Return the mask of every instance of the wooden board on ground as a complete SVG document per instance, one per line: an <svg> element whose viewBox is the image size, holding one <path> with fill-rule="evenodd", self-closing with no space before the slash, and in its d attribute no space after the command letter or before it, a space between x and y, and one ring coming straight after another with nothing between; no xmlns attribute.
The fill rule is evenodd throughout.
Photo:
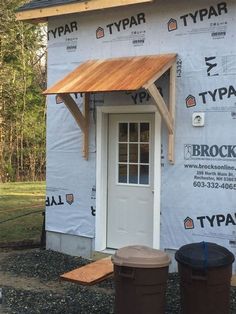
<svg viewBox="0 0 236 314"><path fill-rule="evenodd" d="M232 276L231 282L231 286L236 287L236 275Z"/></svg>
<svg viewBox="0 0 236 314"><path fill-rule="evenodd" d="M94 262L93 262L89 264L78 268L72 271L66 273L60 276L61 279L64 280L72 282L79 283L85 285L92 285L103 280L108 278L112 276L113 272L113 264L111 261L111 257L107 257Z"/></svg>

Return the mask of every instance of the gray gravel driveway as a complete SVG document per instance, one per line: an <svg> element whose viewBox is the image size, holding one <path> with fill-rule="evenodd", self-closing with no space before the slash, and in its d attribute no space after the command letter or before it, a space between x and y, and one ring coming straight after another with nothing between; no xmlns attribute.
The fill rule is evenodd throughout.
<svg viewBox="0 0 236 314"><path fill-rule="evenodd" d="M89 261L78 257L73 257L52 251L35 249L31 250L6 252L0 252L0 287L3 291L3 305L0 304L0 314L10 313L15 314L79 314L110 314L114 313L113 309L114 303L114 283L112 278L92 286L84 286L59 280L59 275L83 265L89 263ZM177 274L170 274L168 282L166 314L180 314L180 307L178 279ZM231 300L231 313L236 314L236 289L232 287Z"/></svg>

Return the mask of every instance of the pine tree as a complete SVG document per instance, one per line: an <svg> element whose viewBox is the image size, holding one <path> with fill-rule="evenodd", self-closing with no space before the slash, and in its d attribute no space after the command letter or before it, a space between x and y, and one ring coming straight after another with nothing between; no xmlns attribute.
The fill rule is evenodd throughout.
<svg viewBox="0 0 236 314"><path fill-rule="evenodd" d="M4 182L8 180L14 181L43 179L45 172L45 100L41 93L45 83L45 67L41 64L42 59L40 55L45 54L45 48L43 44L43 39L42 28L35 25L20 22L15 20L15 9L21 5L23 1L17 0L1 0L0 15L0 180Z"/></svg>

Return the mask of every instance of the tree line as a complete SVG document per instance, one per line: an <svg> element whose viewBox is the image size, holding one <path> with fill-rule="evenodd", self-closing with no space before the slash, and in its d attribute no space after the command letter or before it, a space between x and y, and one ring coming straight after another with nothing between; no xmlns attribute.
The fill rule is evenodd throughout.
<svg viewBox="0 0 236 314"><path fill-rule="evenodd" d="M44 32L43 28L32 24L16 21L15 16L15 10L22 4L22 0L2 0L0 6L0 182L13 181L27 181L44 180L45 176L45 164L46 160L45 143L45 127L46 113L45 98L41 94L46 85L46 67L45 63L46 45L43 40L44 36Z"/></svg>

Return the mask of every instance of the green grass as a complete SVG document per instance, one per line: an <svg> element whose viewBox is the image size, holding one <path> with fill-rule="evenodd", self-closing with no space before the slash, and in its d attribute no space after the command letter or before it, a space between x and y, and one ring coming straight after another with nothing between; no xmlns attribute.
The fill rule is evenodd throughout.
<svg viewBox="0 0 236 314"><path fill-rule="evenodd" d="M15 183L8 183L0 184L0 242L9 242L27 240L40 240L43 219L42 212L44 208L45 200L45 182L19 182ZM14 218L31 212L32 214L20 218L14 219ZM11 218L13 220L1 223L1 222ZM39 213L32 213L37 211Z"/></svg>

